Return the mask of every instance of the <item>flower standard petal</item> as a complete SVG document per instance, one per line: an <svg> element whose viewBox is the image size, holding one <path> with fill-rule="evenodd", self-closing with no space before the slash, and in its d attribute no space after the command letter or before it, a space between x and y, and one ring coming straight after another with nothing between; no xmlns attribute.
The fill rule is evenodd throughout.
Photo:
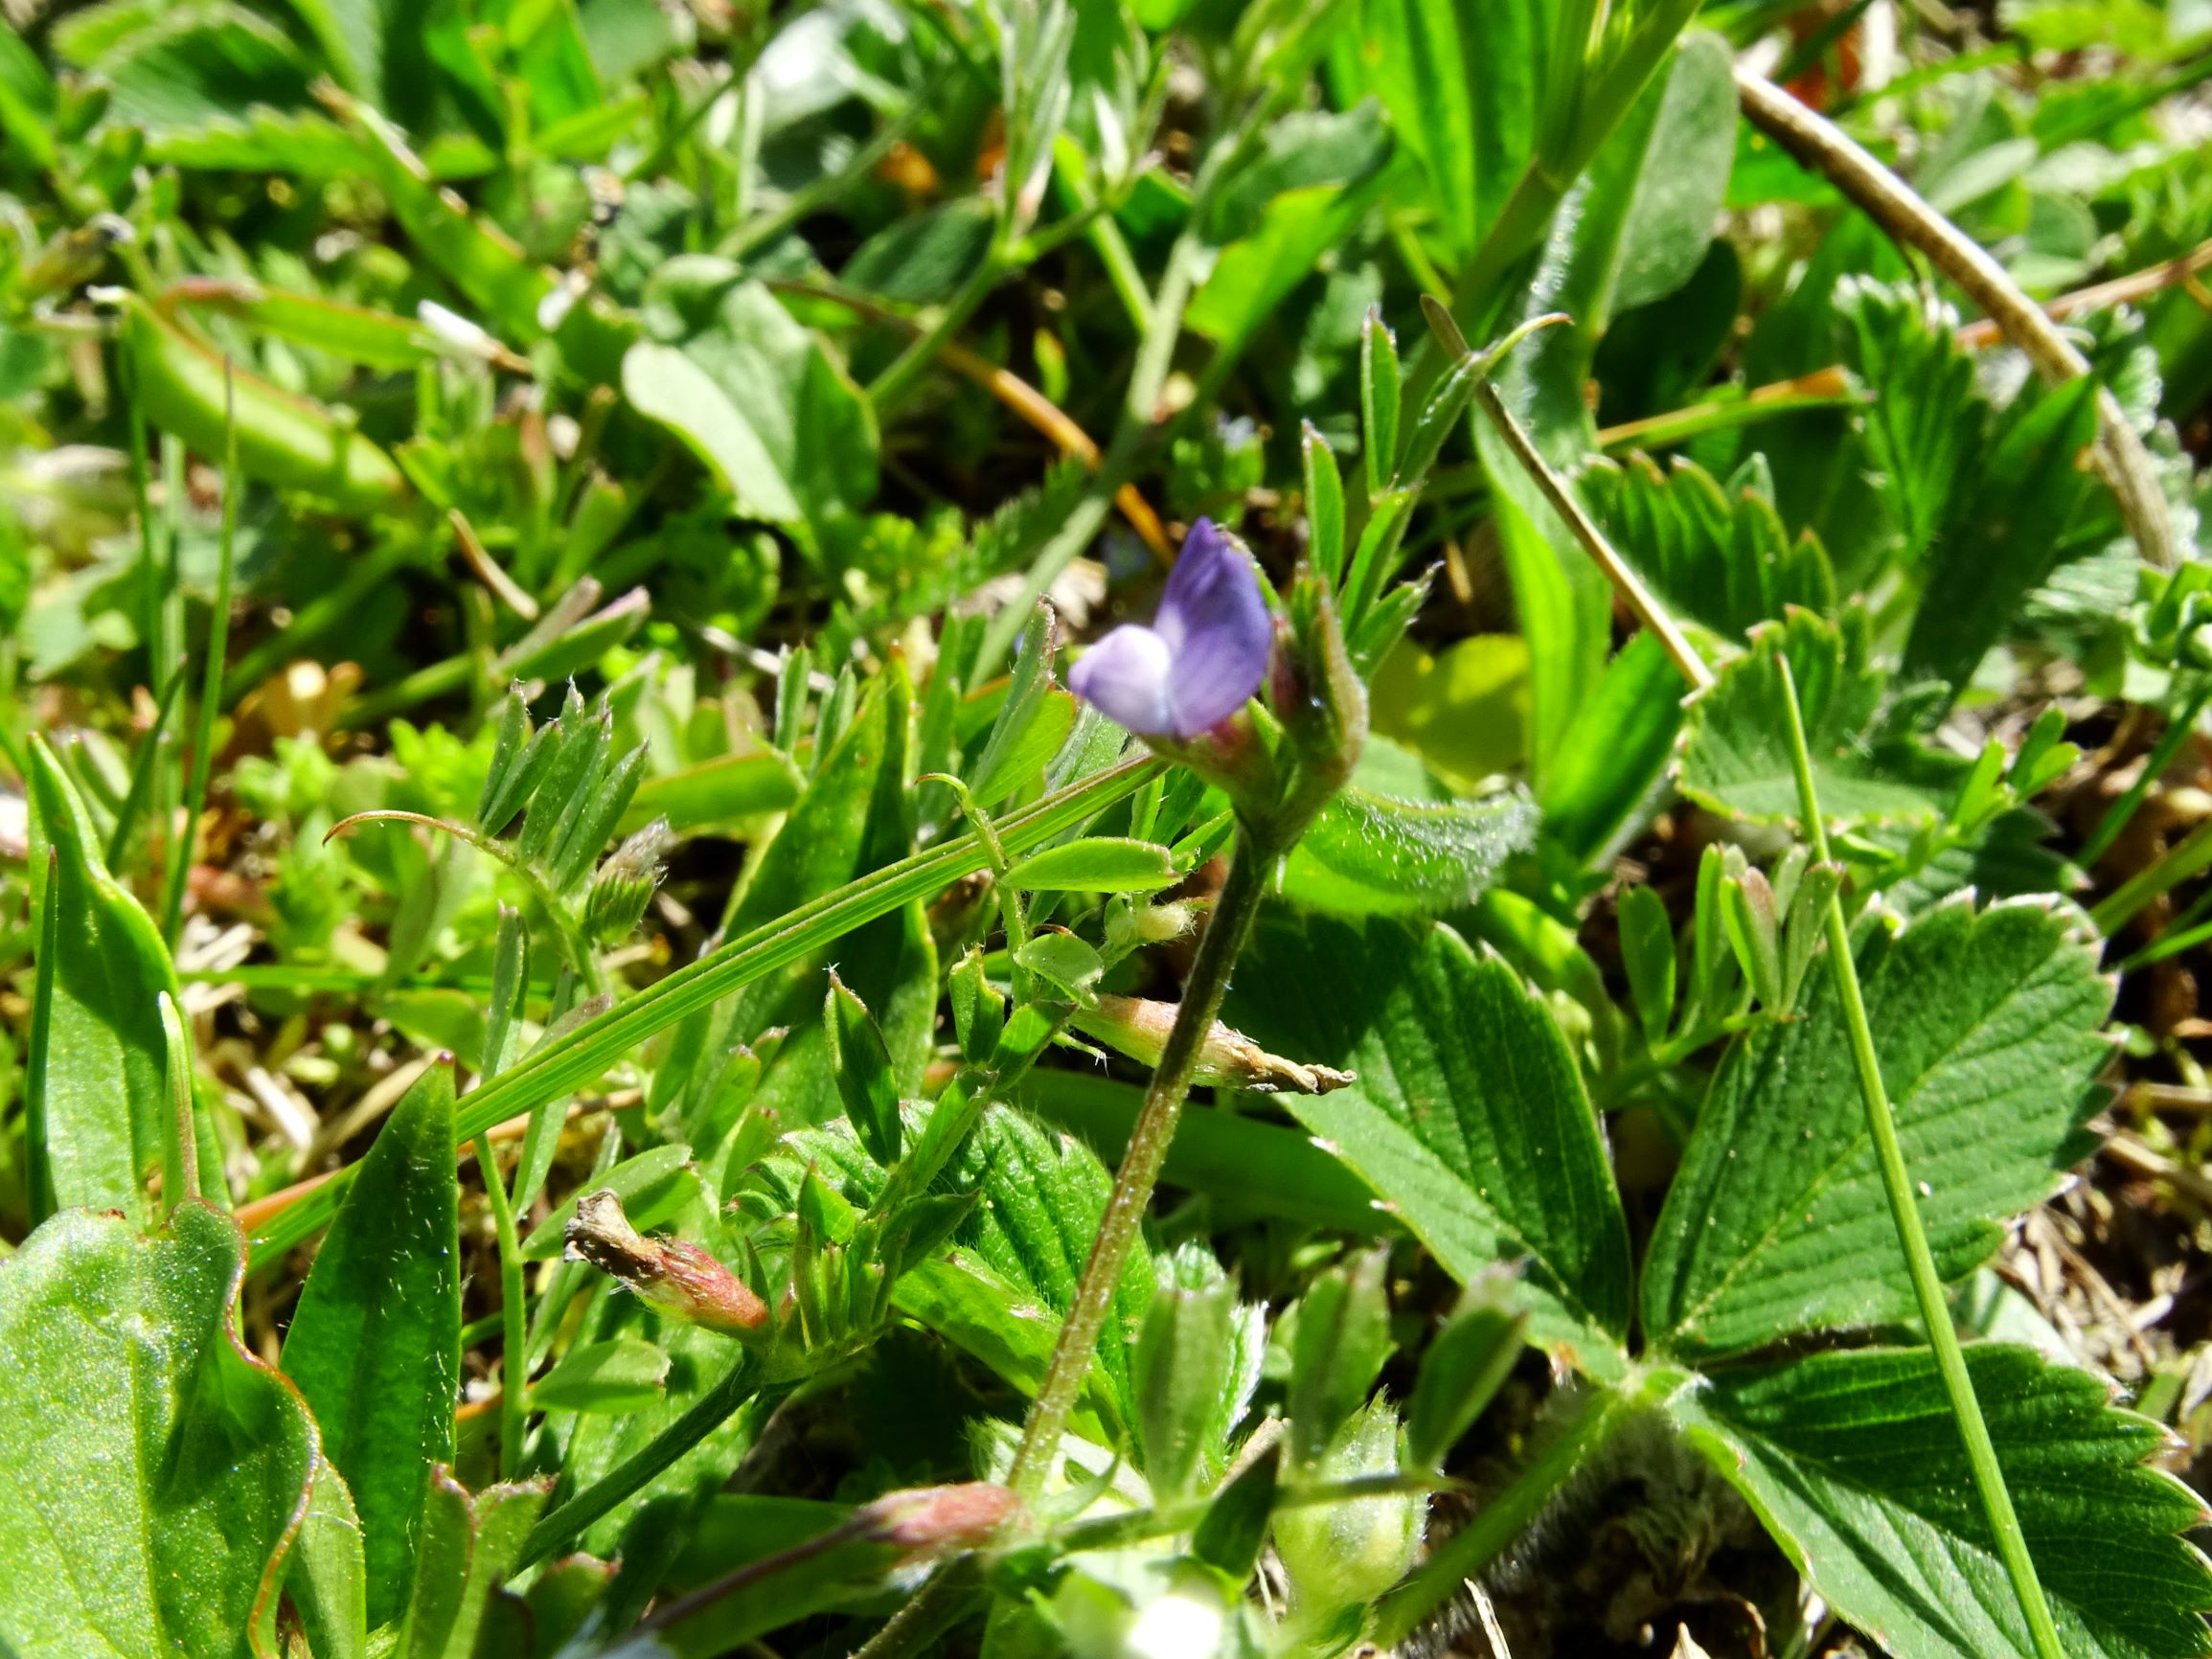
<svg viewBox="0 0 2212 1659"><path fill-rule="evenodd" d="M1143 736L1165 736L1175 728L1168 692L1174 659L1168 643L1155 629L1138 625L1124 625L1113 629L1087 650L1068 670L1068 689L1131 732Z"/></svg>
<svg viewBox="0 0 2212 1659"><path fill-rule="evenodd" d="M1249 557L1206 518L1195 523L1172 575L1154 625L1173 654L1167 689L1174 735L1188 739L1233 715L1260 688L1272 650L1273 624Z"/></svg>

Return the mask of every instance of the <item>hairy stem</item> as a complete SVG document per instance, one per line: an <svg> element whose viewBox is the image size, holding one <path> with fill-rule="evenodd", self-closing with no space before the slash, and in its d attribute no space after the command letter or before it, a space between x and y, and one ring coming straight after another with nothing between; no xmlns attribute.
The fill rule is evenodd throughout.
<svg viewBox="0 0 2212 1659"><path fill-rule="evenodd" d="M1198 945L1178 1010L1110 1191L1093 1245L1006 1482L1026 1505L1038 1496L1086 1376L1111 1304L1151 1199L1199 1061L1202 1046L1220 1011L1231 967L1251 929L1273 860L1269 850L1240 826L1227 877Z"/></svg>
<svg viewBox="0 0 2212 1659"><path fill-rule="evenodd" d="M1846 1026L1879 1168L1926 1329L1971 1465L1973 1480L2039 1659L2065 1658L1967 1368L1944 1287L1931 1255L1881 1070L1857 971L1840 895L1831 894L1823 920L1830 967ZM1787 659L1779 658L1805 831L1817 861L1831 859L1796 691Z"/></svg>
<svg viewBox="0 0 2212 1659"><path fill-rule="evenodd" d="M1800 161L1825 176L1896 241L1919 250L1978 306L2050 384L2063 383L2090 374L2088 361L1987 251L1952 224L1840 128L1765 79L1739 66L1735 78L1746 117ZM2109 389L2098 388L2098 464L2131 534L2145 559L2158 569L2172 569L2176 561L2170 519L2151 458Z"/></svg>
<svg viewBox="0 0 2212 1659"><path fill-rule="evenodd" d="M1576 1402L1573 1415L1529 1465L1504 1490L1477 1511L1466 1527L1441 1545L1407 1580L1378 1604L1368 1635L1380 1648L1398 1648L1470 1579L1481 1574L1520 1534L1563 1485L1648 1402L1669 1391L1675 1379L1670 1375L1655 1377L1636 1394L1602 1387Z"/></svg>

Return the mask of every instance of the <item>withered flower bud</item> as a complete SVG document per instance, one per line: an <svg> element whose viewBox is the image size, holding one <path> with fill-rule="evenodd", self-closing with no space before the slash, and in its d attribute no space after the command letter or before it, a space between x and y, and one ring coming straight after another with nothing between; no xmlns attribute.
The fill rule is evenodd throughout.
<svg viewBox="0 0 2212 1659"><path fill-rule="evenodd" d="M683 1240L642 1237L629 1222L617 1193L604 1187L581 1197L566 1230L566 1258L589 1262L627 1286L654 1307L673 1317L725 1334L740 1335L761 1329L767 1322L767 1308L758 1295L706 1250Z"/></svg>
<svg viewBox="0 0 2212 1659"><path fill-rule="evenodd" d="M990 1542L1019 1509L1019 1501L1007 1487L979 1482L908 1489L889 1493L864 1507L854 1518L863 1536L920 1554L932 1555L978 1548Z"/></svg>
<svg viewBox="0 0 2212 1659"><path fill-rule="evenodd" d="M1200 1051L1196 1081L1260 1092L1286 1092L1315 1095L1328 1093L1357 1080L1357 1074L1325 1066L1303 1064L1270 1053L1235 1030L1216 1020ZM1100 992L1091 1007L1077 1010L1071 1019L1077 1029L1142 1063L1156 1067L1178 1011L1176 1004Z"/></svg>

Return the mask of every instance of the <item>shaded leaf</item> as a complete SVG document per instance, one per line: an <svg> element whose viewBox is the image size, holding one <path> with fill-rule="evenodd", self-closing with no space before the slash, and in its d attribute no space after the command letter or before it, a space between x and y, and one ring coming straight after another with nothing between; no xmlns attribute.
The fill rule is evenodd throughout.
<svg viewBox="0 0 2212 1659"><path fill-rule="evenodd" d="M1786 650L1797 689L1821 807L1832 821L1927 823L1947 807L1964 766L1956 761L1882 733L1879 722L1885 677L1870 664L1865 615L1854 606L1836 625L1802 610L1753 630L1750 651L1722 667L1716 687L1691 706L1680 782L1683 792L1717 812L1757 823L1793 823L1800 813L1788 710L1777 659Z"/></svg>

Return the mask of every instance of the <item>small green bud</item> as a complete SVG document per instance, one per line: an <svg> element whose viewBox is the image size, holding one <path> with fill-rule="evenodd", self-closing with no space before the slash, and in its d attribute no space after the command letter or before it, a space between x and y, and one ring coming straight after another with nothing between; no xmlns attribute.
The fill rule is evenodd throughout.
<svg viewBox="0 0 2212 1659"><path fill-rule="evenodd" d="M624 841L597 872L588 890L584 920L587 932L602 943L611 943L627 937L636 927L667 870L659 857L669 836L666 819L657 819Z"/></svg>

